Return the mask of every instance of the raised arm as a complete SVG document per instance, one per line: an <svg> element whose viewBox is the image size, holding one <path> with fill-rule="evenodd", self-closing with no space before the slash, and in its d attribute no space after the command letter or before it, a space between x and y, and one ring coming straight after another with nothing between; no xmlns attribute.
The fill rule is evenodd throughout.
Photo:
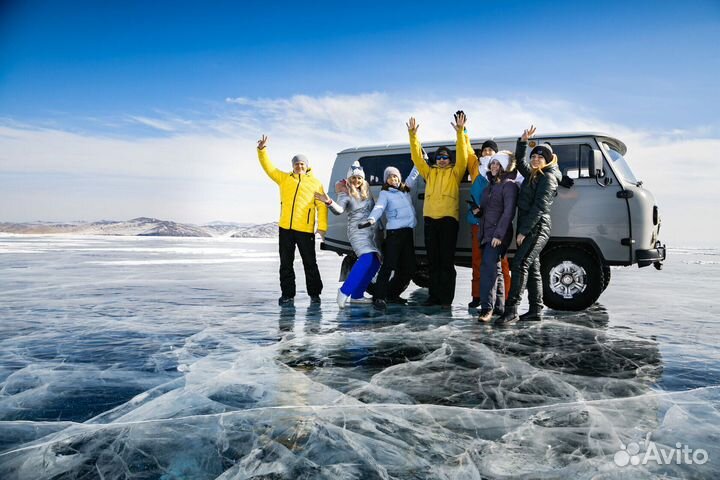
<svg viewBox="0 0 720 480"><path fill-rule="evenodd" d="M455 123L450 123L456 131L456 159L455 164L453 167L453 172L459 184L465 174L468 162L468 152L465 131L464 133L467 118L464 112L459 111L454 115Z"/></svg>
<svg viewBox="0 0 720 480"><path fill-rule="evenodd" d="M266 173L274 182L279 184L287 174L276 168L270 160L267 151L266 147L269 139L266 135L262 135L261 139L258 141L257 150L259 160L263 169Z"/></svg>
<svg viewBox="0 0 720 480"><path fill-rule="evenodd" d="M422 147L417 137L417 133L419 126L414 117L411 117L406 125L408 129L410 141L411 153L411 158L415 166L421 175L426 178L430 171L430 167L425 160L422 153Z"/></svg>
<svg viewBox="0 0 720 480"><path fill-rule="evenodd" d="M413 168L407 177L405 181L405 185L412 190L414 187L416 182L419 175L419 170L415 167L413 167Z"/></svg>
<svg viewBox="0 0 720 480"><path fill-rule="evenodd" d="M464 136L466 141L467 161L467 168L470 174L472 184L475 180L479 174L479 159L473 148L470 142L469 135L465 132Z"/></svg>
<svg viewBox="0 0 720 480"><path fill-rule="evenodd" d="M529 139L536 133L536 129L533 125L528 129L524 130L524 131L516 146L515 156L516 160L516 168L524 178L529 178L531 171L531 167L525 158Z"/></svg>

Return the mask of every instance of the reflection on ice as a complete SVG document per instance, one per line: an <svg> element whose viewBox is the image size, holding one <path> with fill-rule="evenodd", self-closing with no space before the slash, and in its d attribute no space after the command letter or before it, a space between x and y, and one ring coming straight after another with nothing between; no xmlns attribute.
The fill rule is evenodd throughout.
<svg viewBox="0 0 720 480"><path fill-rule="evenodd" d="M0 258L0 273L7 287L0 292L0 313L5 320L0 329L0 479L119 478L200 479L283 478L292 479L560 478L715 478L720 460L720 397L718 355L707 336L719 333L705 318L686 317L680 330L673 312L651 316L622 294L638 272L613 272L619 290L606 292L607 303L579 313L547 312L547 321L501 328L480 324L459 306L451 312L415 307L391 307L385 315L364 306L339 310L332 301L332 288L328 286L322 307L313 307L301 293L292 309L277 308L277 264L237 264L232 259L271 257L277 246L271 243L166 240L62 239L60 246L44 239L37 254L34 237L4 239L17 250ZM710 461L703 464L618 465L614 459L621 446L643 442L648 433L659 448L675 449L676 443L706 450ZM339 264L335 255L318 256L324 279L335 278ZM418 305L427 293L416 289L409 297ZM674 275L694 275L685 262ZM198 257L195 265L172 261ZM91 262L113 262L112 269ZM672 285L653 285L653 292ZM137 263L155 259L152 266Z"/></svg>

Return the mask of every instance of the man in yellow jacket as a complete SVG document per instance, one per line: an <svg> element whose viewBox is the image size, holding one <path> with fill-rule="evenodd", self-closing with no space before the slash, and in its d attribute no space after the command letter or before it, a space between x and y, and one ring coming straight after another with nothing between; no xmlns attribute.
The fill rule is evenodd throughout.
<svg viewBox="0 0 720 480"><path fill-rule="evenodd" d="M258 142L257 150L260 163L265 172L280 188L281 211L279 223L279 243L281 296L278 301L279 305L293 305L296 292L295 275L293 266L296 245L300 253L305 271L307 292L311 299L311 304L319 304L323 286L316 260L315 245L315 224L317 215L318 232L323 236L327 230L327 206L322 202L315 199L314 193L324 193L322 185L312 174L306 157L299 154L292 158L293 171L288 173L276 168L269 159L266 148L269 137L263 135Z"/></svg>
<svg viewBox="0 0 720 480"><path fill-rule="evenodd" d="M426 186L423 210L425 242L429 267L430 280L429 295L426 306L439 305L449 309L455 296L456 274L454 262L459 224L459 196L460 184L466 174L467 158L467 145L464 135L466 118L464 113L458 112L455 116L455 123L452 124L456 131L456 161L452 163L452 153L448 147L439 147L434 154L435 163L432 167L424 160L421 144L417 137L418 123L412 117L407 124L410 140L412 161L426 182Z"/></svg>

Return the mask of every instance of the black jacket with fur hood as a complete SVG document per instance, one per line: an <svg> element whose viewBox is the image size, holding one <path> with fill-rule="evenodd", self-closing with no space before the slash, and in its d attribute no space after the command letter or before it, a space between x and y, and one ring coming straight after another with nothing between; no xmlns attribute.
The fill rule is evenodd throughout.
<svg viewBox="0 0 720 480"><path fill-rule="evenodd" d="M550 231L551 221L550 215L552 204L562 177L558 166L556 157L532 178L532 168L525 158L528 143L518 139L515 155L517 169L524 178L518 198L517 233L526 236L530 234L540 222L545 223Z"/></svg>

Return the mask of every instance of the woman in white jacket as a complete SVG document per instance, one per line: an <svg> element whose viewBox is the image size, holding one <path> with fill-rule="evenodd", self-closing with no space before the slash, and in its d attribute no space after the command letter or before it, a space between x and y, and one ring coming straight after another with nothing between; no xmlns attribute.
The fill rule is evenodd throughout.
<svg viewBox="0 0 720 480"><path fill-rule="evenodd" d="M384 174L384 183L376 204L365 223L359 225L360 228L365 228L378 222L381 217L385 216L385 224L386 236L383 246L383 262L376 281L373 304L376 309L382 310L386 308L387 303L404 304L408 302L400 297L416 268L414 242L414 230L417 220L410 192L420 172L414 167L405 183L401 182L401 173L396 167L386 167ZM393 279L389 278L394 271Z"/></svg>

